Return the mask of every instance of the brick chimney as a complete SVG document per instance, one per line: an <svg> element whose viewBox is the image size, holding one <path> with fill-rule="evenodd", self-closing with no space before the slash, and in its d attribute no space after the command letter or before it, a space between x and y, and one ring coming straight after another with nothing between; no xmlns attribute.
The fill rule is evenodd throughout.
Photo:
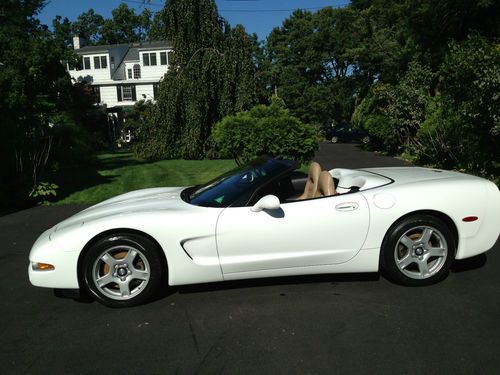
<svg viewBox="0 0 500 375"><path fill-rule="evenodd" d="M85 45L85 42L83 38L82 38L78 35L74 35L73 38L73 44L74 50L75 50L79 49Z"/></svg>

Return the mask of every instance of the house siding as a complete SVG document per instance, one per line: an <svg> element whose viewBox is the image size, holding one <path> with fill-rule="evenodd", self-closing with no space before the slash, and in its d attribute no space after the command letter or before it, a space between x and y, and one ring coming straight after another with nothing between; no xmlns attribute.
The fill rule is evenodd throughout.
<svg viewBox="0 0 500 375"><path fill-rule="evenodd" d="M154 99L153 92L153 84L142 84L136 86L137 100L152 100Z"/></svg>
<svg viewBox="0 0 500 375"><path fill-rule="evenodd" d="M165 49L163 50L157 50L153 51L143 50L140 51L140 62L142 69L142 78L151 80L156 78L161 77L168 71L168 65L160 65L160 52L166 52L170 53L173 51L169 49ZM153 66L146 66L142 63L144 62L143 57L143 53L156 53L156 59L157 65Z"/></svg>
<svg viewBox="0 0 500 375"><path fill-rule="evenodd" d="M111 78L110 57L109 53L97 53L93 54L88 54L82 55L82 58L89 57L90 59L90 69L84 69L78 70L74 69L72 70L68 69L68 73L70 74L71 78L78 82L86 81L92 83L96 83L100 81L109 81ZM94 57L100 57L105 56L107 60L107 67L103 69L95 69L94 61Z"/></svg>
<svg viewBox="0 0 500 375"><path fill-rule="evenodd" d="M107 86L101 86L100 89L101 98L101 102L105 104L109 107L113 107L117 105L118 105L117 94L115 85L111 85Z"/></svg>
<svg viewBox="0 0 500 375"><path fill-rule="evenodd" d="M109 85L105 86L100 87L101 102L109 107L122 106L131 106L136 103L133 101L118 101L117 88L121 85ZM142 100L153 100L154 98L153 84L147 84L123 82L123 84L135 84L136 90L136 97L137 101Z"/></svg>

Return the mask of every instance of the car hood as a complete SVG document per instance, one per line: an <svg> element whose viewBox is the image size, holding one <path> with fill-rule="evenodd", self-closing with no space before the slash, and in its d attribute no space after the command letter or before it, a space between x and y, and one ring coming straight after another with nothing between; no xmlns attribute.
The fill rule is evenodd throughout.
<svg viewBox="0 0 500 375"><path fill-rule="evenodd" d="M168 210L174 211L185 210L193 207L181 199L180 195L184 187L175 187L171 188L153 188L134 191L120 195L102 202L86 209L57 224L54 229L55 232L60 229L78 223L80 226L87 222L115 215L122 215L131 213L163 211Z"/></svg>

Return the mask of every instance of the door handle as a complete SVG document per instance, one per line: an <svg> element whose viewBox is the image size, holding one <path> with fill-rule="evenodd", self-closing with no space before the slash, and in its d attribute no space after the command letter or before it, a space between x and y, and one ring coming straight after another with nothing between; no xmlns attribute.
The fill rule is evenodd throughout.
<svg viewBox="0 0 500 375"><path fill-rule="evenodd" d="M344 202L346 203L341 203L336 205L335 208L338 211L344 212L347 211L352 211L358 209L359 206L358 203L354 202Z"/></svg>

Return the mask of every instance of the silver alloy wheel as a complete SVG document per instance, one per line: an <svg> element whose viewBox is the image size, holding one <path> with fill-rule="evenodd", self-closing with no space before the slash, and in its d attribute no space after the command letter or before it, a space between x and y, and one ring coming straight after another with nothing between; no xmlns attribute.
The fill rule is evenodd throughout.
<svg viewBox="0 0 500 375"><path fill-rule="evenodd" d="M94 285L107 297L116 300L127 300L134 297L142 292L148 283L150 278L150 266L146 257L139 249L131 246L118 245L107 249L100 255L94 263L92 269L92 277Z"/></svg>
<svg viewBox="0 0 500 375"><path fill-rule="evenodd" d="M364 136L362 139L362 143L364 144L368 144L370 141L370 137L368 136Z"/></svg>
<svg viewBox="0 0 500 375"><path fill-rule="evenodd" d="M399 270L405 275L413 279L425 279L430 277L439 272L445 263L448 255L448 246L445 237L440 231L433 227L429 226L419 226L410 229L403 234L397 242L394 251L394 259Z"/></svg>
<svg viewBox="0 0 500 375"><path fill-rule="evenodd" d="M337 136L333 136L331 139L331 142L335 144L336 143L338 143L338 139L339 140Z"/></svg>

